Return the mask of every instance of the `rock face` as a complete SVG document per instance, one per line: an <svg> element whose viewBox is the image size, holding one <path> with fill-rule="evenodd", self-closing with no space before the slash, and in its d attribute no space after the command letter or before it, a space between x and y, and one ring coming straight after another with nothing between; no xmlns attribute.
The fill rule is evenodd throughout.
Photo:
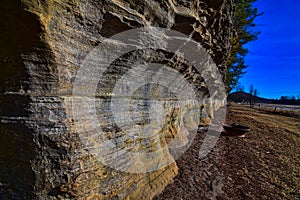
<svg viewBox="0 0 300 200"><path fill-rule="evenodd" d="M23 0L22 4L15 0L6 0L1 9L2 16L1 23L1 46L0 101L1 105L0 144L0 198L25 198L58 199L62 198L121 199L150 199L156 194L161 192L177 173L177 167L175 161L165 167L145 173L132 173L119 171L104 165L87 151L80 136L87 133L78 131L75 125L76 121L72 115L73 89L75 77L88 54L106 38L131 29L150 26L175 30L191 37L207 50L223 75L233 32L232 24L233 8L233 0L195 0L191 1L183 0L158 1L152 0L103 0L99 1L73 0L51 0L47 1L33 0ZM157 62L163 63L171 57L165 52L152 51L149 59L144 52L136 51L117 60L98 87L96 93L104 102L97 112L106 113L105 100L111 98L112 89L107 81L117 81L127 70L128 60L142 59L147 61L159 58ZM178 128L176 119L186 111L176 109L172 102L165 105L169 117L159 140L162 146L168 145L168 138L173 138L181 134L182 130ZM150 151L156 148L155 141L144 140L135 144L130 140L120 146L133 152L143 148ZM114 138L121 137L125 134L112 124L105 124L105 120L99 120L108 137ZM143 100L137 100L136 104L142 105L134 109L143 116L151 104ZM137 95L148 90L161 94L161 90L152 85L137 92ZM170 65L175 69L179 66L183 66L184 71L190 69L188 64L173 61ZM204 95L207 88L199 86L199 94ZM142 127L147 120L146 116L138 124ZM164 151L160 156L170 156L169 151ZM139 167L139 163L135 162L131 167ZM188 77L194 77L193 72L189 72Z"/></svg>

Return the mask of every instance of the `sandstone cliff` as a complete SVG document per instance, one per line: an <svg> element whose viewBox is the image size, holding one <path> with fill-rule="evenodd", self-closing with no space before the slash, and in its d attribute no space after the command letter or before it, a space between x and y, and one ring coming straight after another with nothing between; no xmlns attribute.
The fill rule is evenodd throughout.
<svg viewBox="0 0 300 200"><path fill-rule="evenodd" d="M70 112L72 101L72 91L75 77L83 61L93 48L102 43L103 40L121 32L136 28L150 26L172 29L190 36L193 31L192 38L204 47L217 65L221 73L224 73L224 68L230 48L230 43L233 32L232 26L233 6L232 0L192 0L171 0L167 1L145 0L51 0L47 1L35 0L23 0L21 4L18 0L6 0L1 8L1 58L0 93L1 111L0 138L1 148L0 197L7 198L21 198L60 199L64 198L91 199L150 199L156 194L162 191L177 173L177 167L175 162L163 168L148 173L129 173L116 170L104 165L88 153L80 138L80 134L85 134L76 129L74 119ZM168 144L168 138L181 133L172 120L179 115L174 107L166 104L169 114L168 125L165 129L165 137L160 140L163 145ZM122 64L122 57L109 72L106 80L114 80L120 76ZM107 83L103 82L97 93L104 99L109 97L111 91L106 89ZM145 141L140 142L137 146L131 146L130 141L123 144L123 148L129 148L133 151L144 147ZM106 126L108 137L116 137L117 128ZM153 149L156 145L148 141L146 148ZM169 58L163 53L160 63ZM136 109L143 114L145 107ZM105 106L98 109L101 111L105 112ZM139 52L128 57L137 56ZM205 93L206 87L200 89ZM164 152L164 156L170 153Z"/></svg>

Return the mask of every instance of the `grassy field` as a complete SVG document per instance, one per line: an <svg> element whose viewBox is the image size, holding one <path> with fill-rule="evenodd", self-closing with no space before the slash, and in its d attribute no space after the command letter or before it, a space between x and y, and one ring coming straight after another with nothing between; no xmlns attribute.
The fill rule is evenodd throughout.
<svg viewBox="0 0 300 200"><path fill-rule="evenodd" d="M170 199L174 200L191 199L224 199L228 200L253 199L300 199L300 119L295 117L295 113L280 111L274 113L272 110L264 109L251 108L245 105L229 105L227 111L227 116L226 121L229 123L238 123L242 125L249 126L252 130L243 138L239 137L221 136L213 151L203 160L198 160L198 153L204 137L204 133L199 133L194 140L190 148L176 161L179 168L179 173L172 184L166 187L162 194L158 195L154 200L161 200Z"/></svg>
<svg viewBox="0 0 300 200"><path fill-rule="evenodd" d="M238 123L249 126L252 130L247 136L241 140L238 138L225 138L226 163L224 166L224 171L226 178L226 193L227 197L232 197L254 199L300 199L300 119L295 117L298 114L291 111L278 111L274 112L270 110L262 109L255 109L244 106L230 105L228 111L227 121Z"/></svg>

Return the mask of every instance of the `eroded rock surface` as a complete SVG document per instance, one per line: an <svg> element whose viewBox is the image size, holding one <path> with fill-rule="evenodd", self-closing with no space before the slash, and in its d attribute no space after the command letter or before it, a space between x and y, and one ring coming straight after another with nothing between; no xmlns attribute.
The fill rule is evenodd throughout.
<svg viewBox="0 0 300 200"><path fill-rule="evenodd" d="M158 170L146 173L135 173L121 172L104 165L88 153L80 137L85 132L79 132L76 128L74 119L71 113L73 85L77 73L87 55L105 39L121 32L136 28L151 26L171 29L190 36L207 50L223 75L233 32L232 26L233 4L232 0L204 1L196 0L192 1L182 0L157 1L151 0L103 0L99 1L71 0L51 0L47 1L33 0L13 1L7 0L1 9L4 16L1 20L1 27L5 27L0 38L4 48L1 52L1 88L1 143L10 145L1 147L0 197L7 198L27 198L56 199L65 198L90 199L150 199L163 190L166 185L170 183L178 170L175 162ZM136 51L117 60L107 72L106 79L99 84L96 95L105 100L110 98L112 90L111 84L104 81L115 80L128 70L128 62L141 59L153 62L166 63L175 69L183 69L182 73L186 73L189 80L195 80L199 96L207 94L207 88L200 84L205 81L198 75L193 73L189 64L182 61L170 60L170 55L166 52L153 51L146 56L145 52ZM175 119L184 114L182 110L178 111L172 104L164 104L169 113L163 135L160 139L160 145L165 146L168 142L168 138L173 138L180 133ZM128 148L133 152L139 149L155 150L157 144L144 140L134 146L129 139L128 143L124 142L122 148ZM106 130L107 136L111 138L125 136L112 124L102 124L102 128ZM143 100L135 110L143 117L149 105ZM149 90L161 97L162 89L158 89L151 85ZM105 103L97 110L101 113L105 113ZM142 127L143 123L147 123L147 116L137 124ZM166 101L172 96L164 97ZM163 155L170 155L167 151ZM140 93L146 90L142 89Z"/></svg>

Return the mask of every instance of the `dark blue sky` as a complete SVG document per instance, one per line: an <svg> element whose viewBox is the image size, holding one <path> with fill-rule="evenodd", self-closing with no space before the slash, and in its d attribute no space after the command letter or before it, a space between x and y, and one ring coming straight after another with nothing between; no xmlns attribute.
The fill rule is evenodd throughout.
<svg viewBox="0 0 300 200"><path fill-rule="evenodd" d="M240 79L240 83L245 87L245 91L248 92L250 83L251 84L260 91L260 96L268 98L278 98L283 95L300 95L300 0L288 0L284 1L280 0L258 0L256 5L260 11L264 12L264 14L256 19L257 28L261 33L258 40L252 42L246 45L250 51L246 58L246 63L250 67L246 69L247 73Z"/></svg>

